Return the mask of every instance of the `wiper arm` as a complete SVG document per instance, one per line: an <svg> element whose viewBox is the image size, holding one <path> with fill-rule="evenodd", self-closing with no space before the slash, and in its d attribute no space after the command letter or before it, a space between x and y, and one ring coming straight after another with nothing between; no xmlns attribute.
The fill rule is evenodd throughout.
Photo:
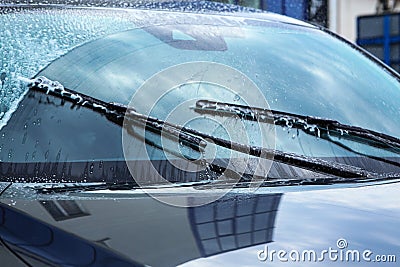
<svg viewBox="0 0 400 267"><path fill-rule="evenodd" d="M195 107L195 111L202 114L211 114L223 116L235 116L247 120L273 123L280 126L301 130L306 133L327 140L332 141L332 136L364 144L396 153L400 153L400 139L395 137L364 128L343 124L335 120L317 117L300 115L279 111L228 103L217 102L206 100L198 100Z"/></svg>
<svg viewBox="0 0 400 267"><path fill-rule="evenodd" d="M324 160L266 148L238 143L227 140L189 128L177 125L141 114L132 108L122 104L114 103L109 103L63 87L59 82L52 81L44 77L39 77L30 82L30 89L40 91L60 98L73 103L73 104L82 106L104 115L111 121L125 128L124 120L132 123L141 122L158 132L166 130L176 137L182 138L187 145L196 149L201 152L207 144L206 139L210 140L219 146L260 158L264 158L270 160L274 159L275 161L313 171L335 176L348 178L361 177L369 178L378 176L378 174L356 167ZM203 102L198 101L198 104L207 104L206 108L198 107L204 111L208 110L210 111L215 110L214 106L219 103L209 101ZM226 104L227 106L236 108L236 105ZM242 113L246 116L250 116L252 114ZM248 107L240 106L243 108L249 109Z"/></svg>

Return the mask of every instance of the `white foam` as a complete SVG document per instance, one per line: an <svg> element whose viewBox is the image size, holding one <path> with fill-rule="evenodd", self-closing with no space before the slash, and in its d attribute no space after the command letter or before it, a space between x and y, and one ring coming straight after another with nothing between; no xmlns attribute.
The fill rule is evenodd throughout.
<svg viewBox="0 0 400 267"><path fill-rule="evenodd" d="M20 96L17 100L12 102L9 108L5 113L3 117L1 118L0 123L0 130L5 126L6 126L13 113L16 111L19 105L19 104L25 96L26 94L29 90L27 88Z"/></svg>
<svg viewBox="0 0 400 267"><path fill-rule="evenodd" d="M30 79L25 77L19 76L17 78L18 80L23 82L27 84L30 84L34 82L34 79Z"/></svg>

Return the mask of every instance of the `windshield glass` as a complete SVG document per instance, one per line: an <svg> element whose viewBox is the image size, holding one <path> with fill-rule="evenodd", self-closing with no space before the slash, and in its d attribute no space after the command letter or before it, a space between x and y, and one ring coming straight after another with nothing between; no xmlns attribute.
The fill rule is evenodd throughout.
<svg viewBox="0 0 400 267"><path fill-rule="evenodd" d="M28 31L36 41L43 35L42 44L27 51L31 43L6 42L2 42L3 51L9 50L3 62L3 71L6 75L3 92L6 97L4 112L15 111L10 106L27 91L26 83L19 81L18 76L29 78L43 76L61 83L64 87L104 101L132 105L131 98L147 80L164 70L188 62L211 62L227 66L240 72L257 86L271 109L302 115L329 118L350 125L357 126L400 138L399 82L389 72L347 44L312 26L301 26L264 19L217 15L181 14L173 12L129 10L53 9L11 12L1 17L6 22L12 19L18 23L2 23L4 39L19 32L20 40L29 40ZM2 129L0 158L2 162L15 164L23 174L24 169L31 173L39 172L51 177L53 173L62 174L61 179L83 180L96 176L102 180L128 176L124 163L124 154L120 127L91 111L68 105L53 97L36 92L28 92L11 118L4 115ZM337 161L379 173L396 172L398 166L369 159L319 137L317 128L314 135L306 134L289 126L276 126L275 147L280 151ZM149 106L146 96L133 101L136 111L146 113L159 119L181 124L179 115L172 118L168 115L181 103L187 103L187 109L178 111L183 115L187 113L197 114L191 107L195 105L194 99L208 99L245 105L249 102L216 83L180 83L163 95L155 105ZM225 139L229 137L229 133L220 128L213 116L202 117L186 122L184 126ZM343 139L335 138L359 153L398 160L398 153ZM146 153L154 165L168 173L174 168L172 163L165 167L167 156L159 147L148 144ZM259 130L250 122L245 122L244 131L249 132L250 145L263 146ZM283 171L272 167L270 175L278 177L296 176L304 171L286 166ZM230 150L217 148L216 158L222 160L232 156ZM129 160L143 163L145 159L140 154L130 154ZM152 143L160 143L159 138L147 134ZM185 173L185 180L199 179ZM22 57L15 56L19 50L25 51ZM10 67L14 61L19 70ZM137 143L144 143L139 135ZM147 91L148 97L155 92ZM23 163L33 164L28 168ZM308 177L315 175L307 172Z"/></svg>
<svg viewBox="0 0 400 267"><path fill-rule="evenodd" d="M39 74L59 81L68 88L108 101L113 101L127 104L136 89L157 72L177 64L194 61L211 61L225 64L241 71L253 80L262 91L272 109L293 113L334 119L346 124L355 125L399 137L399 111L396 107L400 92L398 81L379 66L348 45L319 30L279 23L263 22L247 19L238 23L237 19L205 18L203 24L213 23L210 25L197 25L190 21L185 23L184 18L175 14L163 14L165 21L171 21L171 25L149 26L113 34L86 44L54 62Z"/></svg>

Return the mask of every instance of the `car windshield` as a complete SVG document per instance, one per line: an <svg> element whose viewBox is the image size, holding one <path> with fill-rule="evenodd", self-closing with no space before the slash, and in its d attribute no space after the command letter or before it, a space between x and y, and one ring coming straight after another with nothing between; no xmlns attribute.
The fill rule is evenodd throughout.
<svg viewBox="0 0 400 267"><path fill-rule="evenodd" d="M196 14L160 11L46 7L10 9L1 16L2 90L2 124L0 146L3 180L46 181L127 181L132 179L124 159L133 162L136 176L148 176L149 163L170 181L183 182L211 179L212 172L204 171L200 174L179 168L173 162L210 156L181 144L164 144L158 135L153 133L137 134L126 143L126 132L113 122L90 109L67 103L53 95L30 90L28 83L39 76L59 82L63 87L105 102L115 102L129 106L138 112L216 137L256 146L272 148L282 152L344 164L375 173L399 173L398 148L387 149L346 137L349 133L345 130L330 139L321 137L321 130L318 125L309 125L315 134L307 133L290 123L260 123L266 127L236 117L228 119L230 131L220 125L216 114L199 114L196 110L196 101L207 100L269 109L304 116L328 118L350 126L355 126L400 139L399 80L393 73L345 42L311 25L298 25L288 21L276 21L274 16L232 16L221 14ZM284 163L271 163L269 159L259 175L272 178L327 177L329 173ZM226 158L242 158L244 153L232 154L230 148L214 148L213 164L226 167ZM252 159L244 168L244 174L255 173ZM271 134L273 141L263 139L263 130Z"/></svg>

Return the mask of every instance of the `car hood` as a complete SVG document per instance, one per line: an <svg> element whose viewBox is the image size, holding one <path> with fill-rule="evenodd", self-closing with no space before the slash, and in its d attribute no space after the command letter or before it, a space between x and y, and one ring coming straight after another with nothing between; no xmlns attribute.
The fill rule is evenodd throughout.
<svg viewBox="0 0 400 267"><path fill-rule="evenodd" d="M295 266L310 266L310 264L320 264L332 266L342 266L346 261L363 267L368 259L378 265L375 256L400 257L399 225L400 221L400 206L398 199L400 184L373 185L351 188L333 188L321 190L286 190L262 188L255 192L250 193L245 190L233 191L219 200L202 206L186 208L169 206L156 200L141 192L115 191L111 192L77 193L67 195L47 196L33 200L15 197L7 200L9 194L16 196L12 185L3 196L2 205L49 227L81 238L83 242L99 246L130 260L152 266L213 266L217 265L238 266L255 266L259 265L280 266L285 260ZM345 258L353 253L359 253L361 259ZM6 225L3 219L0 231L3 239ZM183 195L189 202L199 196ZM173 194L164 194L161 198L178 197ZM395 262L384 262L383 266L395 266ZM279 251L286 251L281 258L277 256ZM367 253L367 258L363 258L363 253ZM33 227L29 224L21 227ZM324 250L332 252L323 254ZM200 197L207 197L206 193Z"/></svg>

